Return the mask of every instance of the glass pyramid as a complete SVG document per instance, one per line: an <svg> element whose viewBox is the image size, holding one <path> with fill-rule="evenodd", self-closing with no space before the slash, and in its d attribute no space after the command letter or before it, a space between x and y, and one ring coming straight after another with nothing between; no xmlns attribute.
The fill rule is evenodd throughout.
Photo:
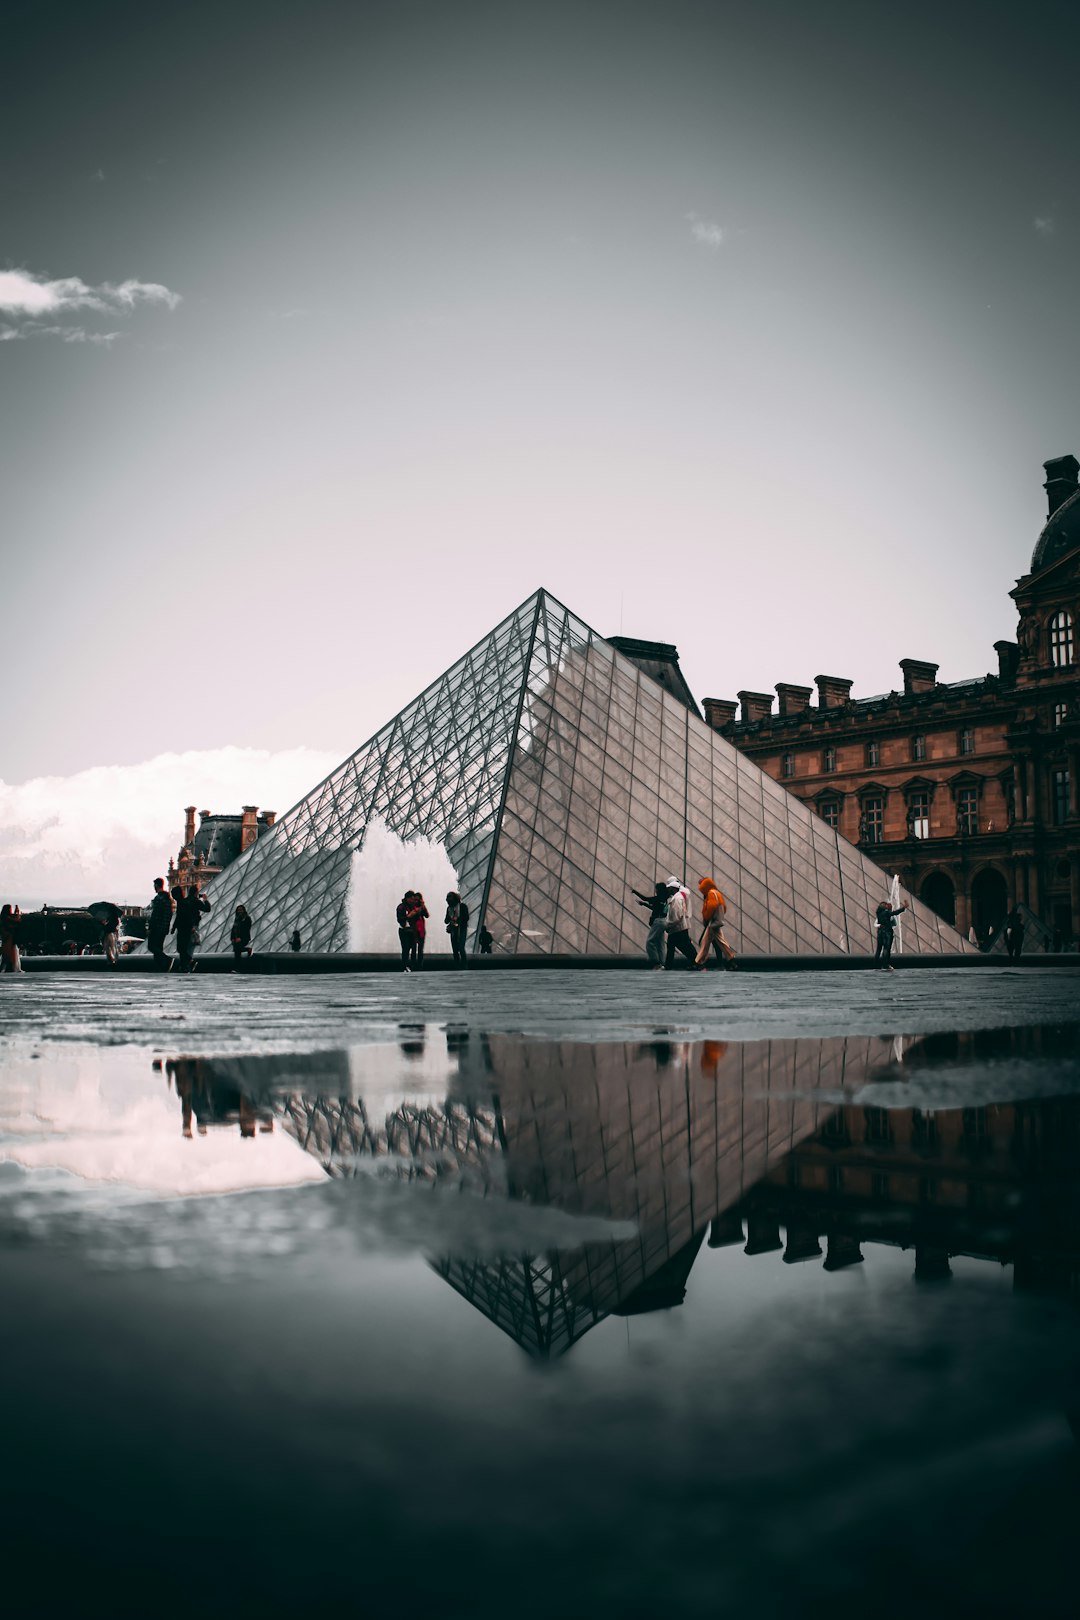
<svg viewBox="0 0 1080 1620"><path fill-rule="evenodd" d="M405 840L422 834L444 845L471 913L470 949L486 925L498 954L642 954L646 915L630 894L675 873L695 892L699 877L713 876L728 901L727 936L737 951L753 954L865 954L874 948L873 909L887 894L887 876L803 805L543 589L533 595L305 797L213 882L203 949L225 950L234 906L244 902L267 948L284 949L295 927L309 952L348 950L347 895L352 858L376 818ZM963 952L966 943L932 912L905 893L904 951L917 953Z"/></svg>

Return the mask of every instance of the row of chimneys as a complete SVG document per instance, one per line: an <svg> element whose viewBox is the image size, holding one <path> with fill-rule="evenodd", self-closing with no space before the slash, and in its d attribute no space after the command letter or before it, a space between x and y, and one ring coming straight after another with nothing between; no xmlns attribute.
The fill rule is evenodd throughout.
<svg viewBox="0 0 1080 1620"><path fill-rule="evenodd" d="M743 690L737 694L739 702L709 698L702 699L706 722L717 730L735 721L737 713L742 723L749 723L771 718L774 694ZM938 665L914 659L904 659L899 662L904 678L904 695L912 695L932 691L937 683ZM849 679L819 675L814 678L818 696L818 711L848 704L853 681ZM809 709L813 692L813 687L780 682L775 689L779 702L779 718L799 715Z"/></svg>
<svg viewBox="0 0 1080 1620"><path fill-rule="evenodd" d="M259 816L258 806L243 806L241 820L241 853L247 850L257 839L257 827ZM191 846L195 837L195 827L196 807L190 806L185 808L185 846ZM276 820L276 811L268 810L261 813L264 826L273 826ZM212 813L208 810L198 811L200 823L209 818Z"/></svg>

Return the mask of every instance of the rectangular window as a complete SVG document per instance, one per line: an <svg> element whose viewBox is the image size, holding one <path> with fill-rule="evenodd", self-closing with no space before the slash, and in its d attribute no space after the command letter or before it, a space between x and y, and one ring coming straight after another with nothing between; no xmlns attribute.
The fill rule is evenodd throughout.
<svg viewBox="0 0 1080 1620"><path fill-rule="evenodd" d="M875 845L883 842L884 801L881 795L873 795L866 798L863 802L861 826L861 840L866 843Z"/></svg>
<svg viewBox="0 0 1080 1620"><path fill-rule="evenodd" d="M1060 611L1055 614L1050 623L1050 645L1052 664L1059 668L1071 666L1073 662L1073 624L1071 615L1066 611Z"/></svg>
<svg viewBox="0 0 1080 1620"><path fill-rule="evenodd" d="M824 750L822 768L824 773L830 773L836 771L836 752L835 748L831 746L827 746Z"/></svg>
<svg viewBox="0 0 1080 1620"><path fill-rule="evenodd" d="M912 759L917 762L926 760L926 739L924 734L916 734L912 739Z"/></svg>
<svg viewBox="0 0 1080 1620"><path fill-rule="evenodd" d="M1053 771L1053 801L1054 821L1057 826L1065 825L1069 812L1070 780L1069 772L1066 767Z"/></svg>
<svg viewBox="0 0 1080 1620"><path fill-rule="evenodd" d="M910 795L908 809L908 818L909 836L919 839L927 839L930 835L930 822L929 818L930 802L930 794L928 790L916 790Z"/></svg>
<svg viewBox="0 0 1080 1620"><path fill-rule="evenodd" d="M975 751L975 736L973 728L962 728L959 735L960 751L961 755L972 755Z"/></svg>
<svg viewBox="0 0 1080 1620"><path fill-rule="evenodd" d="M795 757L793 753L789 752L785 752L781 757L781 774L782 778L787 779L793 777L795 772Z"/></svg>
<svg viewBox="0 0 1080 1620"><path fill-rule="evenodd" d="M880 749L877 741L870 741L866 743L865 762L868 767L877 767L880 762Z"/></svg>
<svg viewBox="0 0 1080 1620"><path fill-rule="evenodd" d="M834 831L838 830L841 806L838 800L824 800L819 806L819 814L822 820Z"/></svg>
<svg viewBox="0 0 1080 1620"><path fill-rule="evenodd" d="M959 789L957 800L957 810L958 830L962 836L970 836L978 833L978 797L977 790L971 786Z"/></svg>
<svg viewBox="0 0 1080 1620"><path fill-rule="evenodd" d="M1054 728L1058 728L1065 724L1068 714L1068 705L1062 701L1054 704L1053 715L1053 724Z"/></svg>

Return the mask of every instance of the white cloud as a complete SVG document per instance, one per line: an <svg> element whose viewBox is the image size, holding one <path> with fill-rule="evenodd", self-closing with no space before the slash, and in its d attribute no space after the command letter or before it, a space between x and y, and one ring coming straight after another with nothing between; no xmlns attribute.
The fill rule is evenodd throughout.
<svg viewBox="0 0 1080 1620"><path fill-rule="evenodd" d="M690 232L693 239L702 246L713 251L717 250L727 238L727 232L717 223L705 220L692 211L685 215L690 224Z"/></svg>
<svg viewBox="0 0 1080 1620"><path fill-rule="evenodd" d="M104 313L118 309L131 310L138 302L163 303L172 311L179 305L180 296L161 284L129 279L119 284L106 282L97 287L91 286L78 277L47 280L23 269L0 271L0 309L9 313L36 316L89 308Z"/></svg>
<svg viewBox="0 0 1080 1620"><path fill-rule="evenodd" d="M181 297L162 284L129 279L119 283L105 282L93 287L77 276L48 280L24 269L0 270L0 312L15 318L19 324L0 327L0 342L34 336L53 336L70 343L92 343L108 345L120 335L116 332L95 333L86 328L44 323L50 318L54 321L76 311L88 311L101 315L129 314L141 305L159 305L175 311Z"/></svg>
<svg viewBox="0 0 1080 1620"><path fill-rule="evenodd" d="M87 343L108 346L122 335L119 331L95 333L81 327L65 327L57 325L45 325L38 322L28 321L17 327L8 325L0 328L0 342L52 336L58 337L66 343Z"/></svg>
<svg viewBox="0 0 1080 1620"><path fill-rule="evenodd" d="M1055 234L1055 221L1053 217L1049 216L1036 216L1033 222L1033 226L1036 232L1045 237L1051 236Z"/></svg>
<svg viewBox="0 0 1080 1620"><path fill-rule="evenodd" d="M233 747L165 755L131 766L99 766L65 777L41 777L16 786L0 782L0 899L27 904L74 902L110 897L124 903L142 900L183 841L183 808L190 804L220 812L237 813L244 803L284 812L338 764L348 750L331 754L303 747L279 752Z"/></svg>

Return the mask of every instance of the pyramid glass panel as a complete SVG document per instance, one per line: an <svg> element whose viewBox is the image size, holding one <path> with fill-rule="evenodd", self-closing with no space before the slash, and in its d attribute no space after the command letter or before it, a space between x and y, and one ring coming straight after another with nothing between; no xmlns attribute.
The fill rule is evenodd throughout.
<svg viewBox="0 0 1080 1620"><path fill-rule="evenodd" d="M377 817L404 841L421 836L442 843L471 911L471 948L482 926L491 929L496 953L641 954L646 925L632 895L674 872L695 894L698 878L713 877L730 902L725 931L737 952L866 954L874 945L873 909L887 891L886 875L546 591L539 590L304 798L212 883L205 949L225 949L234 906L244 902L267 949L284 949L295 927L308 951L347 951L351 861ZM967 942L907 894L903 944L909 952L963 952Z"/></svg>

